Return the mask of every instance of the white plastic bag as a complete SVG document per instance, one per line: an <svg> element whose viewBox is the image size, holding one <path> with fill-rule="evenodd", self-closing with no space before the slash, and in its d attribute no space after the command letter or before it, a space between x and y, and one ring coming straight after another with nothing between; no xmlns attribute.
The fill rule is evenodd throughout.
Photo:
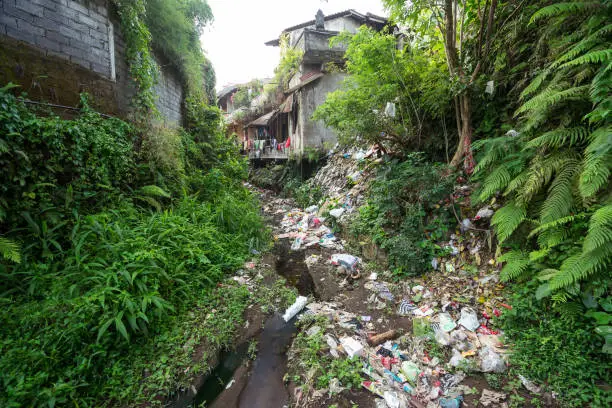
<svg viewBox="0 0 612 408"><path fill-rule="evenodd" d="M506 364L502 357L494 351L488 347L484 347L479 354L481 361L480 367L483 372L489 372L502 373L506 371Z"/></svg>
<svg viewBox="0 0 612 408"><path fill-rule="evenodd" d="M301 296L299 296L296 300L293 305L292 305L288 308L283 316L283 319L287 322L290 320L305 307L308 301L307 297Z"/></svg>
<svg viewBox="0 0 612 408"><path fill-rule="evenodd" d="M464 307L461 311L461 316L458 322L461 325L465 328L470 331L475 331L480 325L476 312L472 308Z"/></svg>

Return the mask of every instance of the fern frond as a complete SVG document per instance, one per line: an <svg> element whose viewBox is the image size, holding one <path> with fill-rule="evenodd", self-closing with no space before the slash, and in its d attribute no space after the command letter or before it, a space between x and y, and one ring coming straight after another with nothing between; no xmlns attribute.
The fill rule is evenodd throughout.
<svg viewBox="0 0 612 408"><path fill-rule="evenodd" d="M520 251L510 251L505 254L498 259L502 262L506 262L506 265L502 269L500 273L500 279L505 282L515 279L525 273L531 263L528 257L524 252Z"/></svg>
<svg viewBox="0 0 612 408"><path fill-rule="evenodd" d="M580 41L558 58L551 64L551 68L555 68L560 66L564 63L572 60L578 56L588 51L602 42L602 37L604 37L612 31L612 24L608 24Z"/></svg>
<svg viewBox="0 0 612 408"><path fill-rule="evenodd" d="M543 223L547 223L566 216L569 214L574 202L573 195L573 185L579 170L579 162L576 160L568 160L558 173L549 188L547 197L542 206L540 214L540 218Z"/></svg>
<svg viewBox="0 0 612 408"><path fill-rule="evenodd" d="M505 163L499 166L490 173L486 178L483 183L483 189L480 195L479 200L484 201L494 195L498 191L504 189L512 179L512 176L508 169Z"/></svg>
<svg viewBox="0 0 612 408"><path fill-rule="evenodd" d="M579 190L582 197L586 199L591 197L597 193L601 188L608 184L609 177L612 158L612 127L604 127L596 130L591 136L591 141L585 150L579 182Z"/></svg>
<svg viewBox="0 0 612 408"><path fill-rule="evenodd" d="M593 251L603 246L607 243L612 242L612 204L609 204L595 211L591 217L589 224L589 230L583 244L583 251L586 252Z"/></svg>
<svg viewBox="0 0 612 408"><path fill-rule="evenodd" d="M525 89L521 92L520 97L521 100L532 94L537 91L546 79L550 73L549 69L545 69L533 79Z"/></svg>
<svg viewBox="0 0 612 408"><path fill-rule="evenodd" d="M525 219L527 215L526 209L518 205L513 201L511 201L496 212L493 217L491 223L495 228L498 239L501 242L505 241Z"/></svg>
<svg viewBox="0 0 612 408"><path fill-rule="evenodd" d="M20 246L14 241L6 238L0 237L0 253L3 258L16 263L20 263L21 259Z"/></svg>
<svg viewBox="0 0 612 408"><path fill-rule="evenodd" d="M157 197L170 198L171 196L170 194L161 188L155 185L148 185L141 187L138 191L139 193L145 196L152 197Z"/></svg>
<svg viewBox="0 0 612 408"><path fill-rule="evenodd" d="M533 14L530 20L530 24L531 24L540 19L563 15L568 16L577 13L590 11L601 7L601 2L564 2L550 5L542 8Z"/></svg>
<svg viewBox="0 0 612 408"><path fill-rule="evenodd" d="M576 58L566 63L562 64L559 68L561 69L574 66L586 64L602 64L608 62L612 57L612 49L606 49L602 50L592 51L586 54Z"/></svg>
<svg viewBox="0 0 612 408"><path fill-rule="evenodd" d="M513 192L515 192L523 187L529 178L530 177L530 173L529 169L523 171L518 175L509 183L507 188L505 192L504 193L506 196Z"/></svg>
<svg viewBox="0 0 612 408"><path fill-rule="evenodd" d="M608 241L593 251L585 252L571 257L565 260L561 266L558 274L551 279L550 284L552 290L557 290L568 286L574 283L585 279L594 274L602 271L606 271L612 260L612 242Z"/></svg>
<svg viewBox="0 0 612 408"><path fill-rule="evenodd" d="M517 198L518 202L526 204L545 186L552 180L554 174L558 172L569 162L575 159L575 154L567 150L554 153L545 158L538 156L534 158L530 164L530 172L529 176L526 180L522 190L518 193Z"/></svg>
<svg viewBox="0 0 612 408"><path fill-rule="evenodd" d="M544 231L558 227L582 218L585 218L589 213L578 213L580 214L571 215L554 220L553 221L541 224L537 227L531 231L528 237L530 238Z"/></svg>
<svg viewBox="0 0 612 408"><path fill-rule="evenodd" d="M524 113L536 110L543 110L563 102L574 100L585 99L588 95L589 85L585 85L583 86L573 87L563 90L552 88L543 91L529 100L519 107L514 116Z"/></svg>
<svg viewBox="0 0 612 408"><path fill-rule="evenodd" d="M570 146L574 145L587 138L589 133L587 128L582 126L577 127L551 130L529 141L525 146L525 148L536 148L544 146L555 148L566 145Z"/></svg>

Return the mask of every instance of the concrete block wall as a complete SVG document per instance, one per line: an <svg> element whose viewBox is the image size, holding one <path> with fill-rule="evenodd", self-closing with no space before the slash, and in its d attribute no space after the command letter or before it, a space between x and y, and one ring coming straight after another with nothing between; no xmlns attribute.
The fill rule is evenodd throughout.
<svg viewBox="0 0 612 408"><path fill-rule="evenodd" d="M46 55L60 56L67 59L76 64L91 70L107 78L112 79L111 58L109 40L109 29L108 6L104 0L0 0L0 34L34 45L45 51Z"/></svg>
<svg viewBox="0 0 612 408"><path fill-rule="evenodd" d="M0 36L25 43L40 51L42 61L63 59L94 73L107 80L114 90L112 103L117 107L108 112L127 116L131 108L131 101L136 89L130 78L128 65L126 60L125 43L122 37L119 20L113 11L108 0L0 0ZM183 96L183 91L179 75L170 68L160 63L160 59L156 57L160 70L159 83L154 87L159 99L155 103L168 124L181 124L182 120L181 108ZM51 76L37 63L36 75L42 77ZM67 97L66 93L56 92L73 102L74 96ZM74 82L84 82L84 78L74 77ZM67 68L66 72L79 72ZM99 106L108 106L107 102ZM41 64L46 67L51 64Z"/></svg>

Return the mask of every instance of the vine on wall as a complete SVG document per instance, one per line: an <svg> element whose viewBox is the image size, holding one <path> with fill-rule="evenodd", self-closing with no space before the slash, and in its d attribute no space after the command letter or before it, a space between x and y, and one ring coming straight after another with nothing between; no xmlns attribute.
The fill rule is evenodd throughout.
<svg viewBox="0 0 612 408"><path fill-rule="evenodd" d="M150 51L151 35L149 30L144 21L146 10L145 0L112 0L117 7L121 22L121 29L126 41L126 51L130 75L137 87L137 91L133 101L137 111L145 116L152 113L158 113L155 103L155 93L153 88L157 81L158 75L158 67Z"/></svg>

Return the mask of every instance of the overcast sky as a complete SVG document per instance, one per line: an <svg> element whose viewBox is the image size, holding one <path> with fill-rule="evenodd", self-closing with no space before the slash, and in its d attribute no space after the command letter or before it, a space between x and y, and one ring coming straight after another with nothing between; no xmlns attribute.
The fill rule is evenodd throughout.
<svg viewBox="0 0 612 408"><path fill-rule="evenodd" d="M327 15L352 8L361 13L369 12L379 15L385 15L381 0L208 0L216 20L205 29L201 39L204 48L215 69L217 78L217 90L230 83L243 83L255 78L271 77L279 58L279 48L263 45L267 41L277 38L283 29L314 19L315 14L319 8Z"/></svg>

